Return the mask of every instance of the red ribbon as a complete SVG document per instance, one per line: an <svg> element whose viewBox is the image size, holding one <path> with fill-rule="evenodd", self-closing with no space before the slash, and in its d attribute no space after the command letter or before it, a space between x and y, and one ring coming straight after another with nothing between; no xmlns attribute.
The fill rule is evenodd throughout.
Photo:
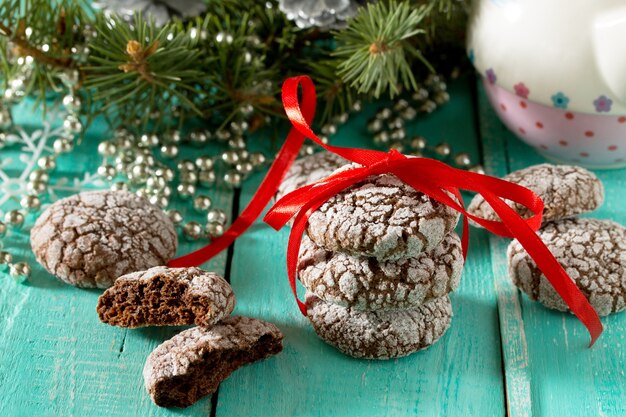
<svg viewBox="0 0 626 417"><path fill-rule="evenodd" d="M468 218L473 220L496 235L517 239L526 250L571 310L587 328L591 335L591 347L602 332L602 325L596 312L535 232L540 227L544 205L540 198L527 188L496 178L453 168L439 161L427 158L409 158L393 150L387 153L378 151L333 146L324 144L309 127L315 114L316 98L314 84L307 75L287 79L283 85L282 98L286 113L293 126L275 161L250 203L223 236L201 249L170 262L168 266L177 267L197 266L210 259L229 246L256 220L273 196L284 176L293 162L307 137L328 150L362 166L344 171L298 189L286 195L275 204L263 220L278 231L291 219L295 217L288 244L287 263L289 282L301 312L306 316L306 306L298 298L296 288L296 272L300 244L309 216L331 197L369 176L388 173L395 175L416 190L464 214L462 243L464 257L467 253L469 234ZM491 221L472 215L465 210L460 190L470 191L481 194L499 216L502 221ZM535 215L525 220L502 199L518 203L529 209ZM298 99L298 87L302 87L302 106Z"/></svg>

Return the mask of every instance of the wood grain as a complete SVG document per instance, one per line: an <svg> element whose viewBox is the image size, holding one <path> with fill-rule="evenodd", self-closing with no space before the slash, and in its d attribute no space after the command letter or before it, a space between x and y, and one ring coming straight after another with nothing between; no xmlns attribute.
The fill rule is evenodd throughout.
<svg viewBox="0 0 626 417"><path fill-rule="evenodd" d="M240 370L221 385L216 416L412 416L500 416L504 414L504 400L495 292L490 284L491 266L487 236L482 230L472 234L470 255L459 291L452 296L454 316L451 328L438 343L423 351L402 359L387 361L368 361L349 358L320 340L306 319L300 315L288 285L285 270L285 253L288 230L274 233L265 225L257 223L250 232L236 242L232 267L232 284L238 298L236 313L262 318L276 323L285 334L285 351L279 356ZM465 80L453 85L451 93L453 101L442 110L418 125L416 130L434 143L448 140L459 150L469 151L475 159L479 151L470 110L472 104L468 86ZM340 129L336 143L340 145L369 146L369 139L363 130L368 114L362 114ZM242 202L247 202L258 183L251 181L243 189Z"/></svg>

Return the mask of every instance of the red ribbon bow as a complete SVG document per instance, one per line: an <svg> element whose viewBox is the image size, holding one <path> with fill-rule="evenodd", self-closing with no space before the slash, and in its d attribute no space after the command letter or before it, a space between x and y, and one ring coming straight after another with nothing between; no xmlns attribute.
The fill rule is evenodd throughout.
<svg viewBox="0 0 626 417"><path fill-rule="evenodd" d="M283 85L282 98L286 113L293 126L277 157L250 203L223 236L201 249L170 262L169 266L175 267L196 266L210 259L226 248L256 220L275 193L281 181L298 154L305 139L309 138L327 150L362 166L341 172L289 193L276 203L263 220L278 231L292 218L296 216L288 242L287 263L289 282L301 312L306 316L306 306L298 298L296 288L296 271L300 244L309 216L331 197L360 181L374 175L393 174L416 190L464 214L462 243L464 257L467 253L469 234L468 217L496 235L517 239L526 250L571 310L588 329L592 346L602 332L602 325L596 312L535 232L540 227L544 205L540 198L529 189L492 177L453 168L439 161L427 158L409 158L393 150L388 153L371 150L339 147L324 144L309 127L315 114L316 98L314 84L307 75L287 79ZM472 215L465 210L460 190L465 190L480 193L502 220L492 221ZM518 203L529 209L535 215L525 220L502 199ZM298 100L298 87L302 86L302 106Z"/></svg>

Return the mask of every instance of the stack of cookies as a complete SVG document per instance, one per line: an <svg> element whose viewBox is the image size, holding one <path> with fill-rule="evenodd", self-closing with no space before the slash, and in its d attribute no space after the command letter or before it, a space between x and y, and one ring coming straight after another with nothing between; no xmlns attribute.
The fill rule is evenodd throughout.
<svg viewBox="0 0 626 417"><path fill-rule="evenodd" d="M331 198L310 216L299 256L298 275L307 291L306 301L309 319L320 337L346 354L357 358L386 359L405 356L431 345L443 335L450 325L452 314L449 293L458 287L463 266L462 248L459 236L453 231L459 219L458 213L410 187L390 173L368 178Z"/></svg>
<svg viewBox="0 0 626 417"><path fill-rule="evenodd" d="M626 228L612 221L577 217L582 214L591 212L600 207L604 199L604 189L601 182L592 172L577 166L541 164L513 172L502 178L533 190L544 202L543 224L537 233L599 315L603 316L626 309ZM568 312L568 307L518 240L513 240L508 249L508 267L513 283L528 295L530 299L538 301L550 308ZM498 216L481 196L476 196L468 208L471 213L489 220L499 220ZM523 218L530 215L527 209L516 204L508 202Z"/></svg>

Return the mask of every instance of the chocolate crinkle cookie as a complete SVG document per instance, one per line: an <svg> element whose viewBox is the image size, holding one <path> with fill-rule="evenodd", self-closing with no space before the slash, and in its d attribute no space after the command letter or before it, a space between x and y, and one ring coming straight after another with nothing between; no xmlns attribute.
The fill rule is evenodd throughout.
<svg viewBox="0 0 626 417"><path fill-rule="evenodd" d="M550 222L538 231L538 235L586 297L599 315L606 315L626 309L626 228L612 221L583 218L576 218ZM508 248L509 271L514 283L533 300L537 300L547 307L566 312L568 307L518 241L514 240Z"/></svg>
<svg viewBox="0 0 626 417"><path fill-rule="evenodd" d="M121 327L136 327L170 325L196 325L208 327L228 316L233 311L235 304L235 297L230 285L219 275L196 268L171 268L159 266L148 270L125 275L117 279L112 287L105 291L98 301L97 312L102 322Z"/></svg>
<svg viewBox="0 0 626 417"><path fill-rule="evenodd" d="M459 218L458 212L415 190L392 174L384 174L370 177L332 197L310 216L306 231L313 242L329 251L345 252L352 255L374 257L380 260L394 260L416 256L425 251L433 251L455 227Z"/></svg>
<svg viewBox="0 0 626 417"><path fill-rule="evenodd" d="M78 194L58 201L45 210L36 222L31 231L31 245L36 258L48 271L67 283L80 287L91 287L106 288L111 286L116 278L125 274L165 264L175 255L177 247L177 234L171 221L160 209L132 193L123 191L93 191Z"/></svg>
<svg viewBox="0 0 626 417"><path fill-rule="evenodd" d="M309 319L319 337L342 352L355 358L376 359L387 359L405 356L432 345L445 333L451 324L452 312L450 300L447 295L432 300L412 309L380 311L365 311L342 307L334 304L328 303L309 293L306 299Z"/></svg>
<svg viewBox="0 0 626 417"><path fill-rule="evenodd" d="M543 201L545 206L543 216L544 222L566 218L593 211L601 206L604 200L604 191L603 184L592 172L577 166L540 164L513 172L502 178L505 180L525 187L535 192ZM468 210L473 215L489 220L501 220L481 195L476 195L470 203ZM513 208L524 218L529 218L532 214L528 209L519 204L507 201L508 205Z"/></svg>
<svg viewBox="0 0 626 417"><path fill-rule="evenodd" d="M279 187L275 197L278 200L287 194L299 188L313 183L330 175L337 169L349 163L346 159L333 153L324 151L298 159L292 165Z"/></svg>
<svg viewBox="0 0 626 417"><path fill-rule="evenodd" d="M460 238L456 233L452 232L432 251L424 252L413 258L405 258L394 261L379 261L370 257L358 257L339 252L330 252L315 244L305 234L301 247L298 265L298 277L306 288L324 301L359 310L377 310L411 308L435 298L441 297L456 289L459 285L464 263Z"/></svg>
<svg viewBox="0 0 626 417"><path fill-rule="evenodd" d="M216 391L220 383L241 366L267 358L282 351L282 335L279 329L272 324L252 318L236 316L227 318L210 329L195 327L182 332L158 346L148 357L143 371L145 387L155 403L163 407L188 407L203 397Z"/></svg>

